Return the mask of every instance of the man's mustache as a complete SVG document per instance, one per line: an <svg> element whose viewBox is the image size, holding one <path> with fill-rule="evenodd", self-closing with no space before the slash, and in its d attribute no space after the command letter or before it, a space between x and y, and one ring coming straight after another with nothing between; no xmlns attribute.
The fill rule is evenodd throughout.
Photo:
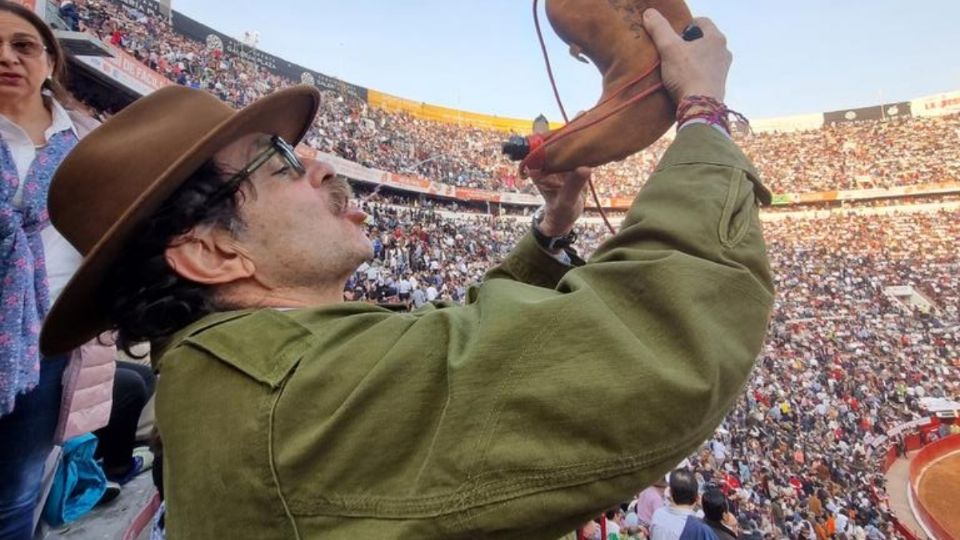
<svg viewBox="0 0 960 540"><path fill-rule="evenodd" d="M345 211L354 195L351 185L345 177L338 175L332 179L327 181L330 197L330 210L335 215L340 215Z"/></svg>

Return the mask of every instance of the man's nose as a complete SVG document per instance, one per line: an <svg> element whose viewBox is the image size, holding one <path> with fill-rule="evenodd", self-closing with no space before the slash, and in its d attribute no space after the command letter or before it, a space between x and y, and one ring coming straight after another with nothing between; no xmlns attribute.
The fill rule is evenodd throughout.
<svg viewBox="0 0 960 540"><path fill-rule="evenodd" d="M326 162L314 159L304 159L303 161L306 173L306 176L314 187L320 187L323 182L335 176L336 172L332 166Z"/></svg>

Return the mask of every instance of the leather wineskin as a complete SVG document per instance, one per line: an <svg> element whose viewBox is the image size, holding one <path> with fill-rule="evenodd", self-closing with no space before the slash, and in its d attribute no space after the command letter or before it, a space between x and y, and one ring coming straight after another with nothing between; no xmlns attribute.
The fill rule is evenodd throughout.
<svg viewBox="0 0 960 540"><path fill-rule="evenodd" d="M692 15L683 0L546 0L546 14L557 35L570 46L572 55L579 53L590 59L602 74L603 92L597 104L563 128L550 132L545 139L538 175L571 170L580 166L594 167L623 159L649 146L663 135L675 121L676 106L666 89L662 88L599 122L575 133L558 137L563 131L587 124L603 116L637 95L661 83L660 69L656 69L645 78L618 94L623 87L658 64L659 56L656 47L642 25L642 13L649 8L657 9L679 33L692 22Z"/></svg>

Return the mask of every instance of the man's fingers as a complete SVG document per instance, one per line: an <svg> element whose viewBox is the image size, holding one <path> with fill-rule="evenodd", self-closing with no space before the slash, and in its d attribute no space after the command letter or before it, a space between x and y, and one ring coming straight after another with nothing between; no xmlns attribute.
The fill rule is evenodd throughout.
<svg viewBox="0 0 960 540"><path fill-rule="evenodd" d="M658 50L662 50L666 46L673 44L682 40L666 18L655 9L650 8L644 11L643 16L643 24L645 29L650 35Z"/></svg>
<svg viewBox="0 0 960 540"><path fill-rule="evenodd" d="M572 196L579 195L583 190L592 173L592 169L588 167L579 167L571 172L566 174L561 189L564 196Z"/></svg>
<svg viewBox="0 0 960 540"><path fill-rule="evenodd" d="M565 176L567 176L565 184L570 185L578 185L582 188L590 178L592 174L592 169L588 167L579 167Z"/></svg>
<svg viewBox="0 0 960 540"><path fill-rule="evenodd" d="M591 177L592 173L592 168L583 166L577 168L570 173L573 177L576 177L581 183L585 183Z"/></svg>
<svg viewBox="0 0 960 540"><path fill-rule="evenodd" d="M573 171L562 173L555 173L543 176L535 181L540 187L560 192L580 191L590 178L592 173L592 169L588 167L579 167Z"/></svg>

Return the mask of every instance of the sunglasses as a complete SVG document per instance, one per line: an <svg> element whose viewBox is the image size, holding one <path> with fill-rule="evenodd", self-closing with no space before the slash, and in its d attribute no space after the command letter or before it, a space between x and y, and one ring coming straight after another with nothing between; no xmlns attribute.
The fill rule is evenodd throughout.
<svg viewBox="0 0 960 540"><path fill-rule="evenodd" d="M48 51L47 47L42 43L33 39L17 37L8 42L13 52L18 56L22 58L36 58ZM2 42L0 42L0 47L2 47Z"/></svg>
<svg viewBox="0 0 960 540"><path fill-rule="evenodd" d="M211 198L215 200L225 195L235 193L241 183L257 170L265 164L275 155L279 155L286 165L296 172L298 177L306 173L305 167L297 156L293 147L279 136L275 135L270 138L270 144L252 159L248 164L225 181L223 185Z"/></svg>

